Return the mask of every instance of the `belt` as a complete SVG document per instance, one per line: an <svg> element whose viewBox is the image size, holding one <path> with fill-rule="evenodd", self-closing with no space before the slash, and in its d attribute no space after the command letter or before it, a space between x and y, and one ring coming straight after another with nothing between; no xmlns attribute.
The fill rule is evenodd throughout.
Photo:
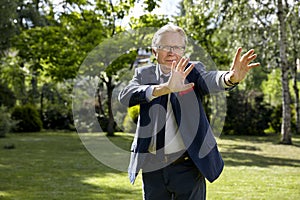
<svg viewBox="0 0 300 200"><path fill-rule="evenodd" d="M152 158L153 159L149 159L155 162L168 163L170 163L172 165L176 165L182 163L186 161L191 160L191 159L186 151L185 153L184 153L178 157L178 153L177 155L175 154L169 154L162 156L164 157L158 160L154 154Z"/></svg>
<svg viewBox="0 0 300 200"><path fill-rule="evenodd" d="M188 154L186 153L185 153L173 162L170 164L175 165L176 165L184 162L190 160L190 158Z"/></svg>

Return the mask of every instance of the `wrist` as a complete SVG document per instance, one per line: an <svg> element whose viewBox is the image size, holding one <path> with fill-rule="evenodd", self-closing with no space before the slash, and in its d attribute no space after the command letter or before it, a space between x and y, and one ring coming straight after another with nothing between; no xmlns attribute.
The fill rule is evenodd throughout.
<svg viewBox="0 0 300 200"><path fill-rule="evenodd" d="M231 80L230 72L229 71L225 73L223 77L225 85L229 86L231 86L229 87L234 86L239 84L239 82L235 82Z"/></svg>
<svg viewBox="0 0 300 200"><path fill-rule="evenodd" d="M153 90L152 95L156 97L164 95L171 93L171 91L167 86L167 84L163 83L165 84L162 84L154 86Z"/></svg>

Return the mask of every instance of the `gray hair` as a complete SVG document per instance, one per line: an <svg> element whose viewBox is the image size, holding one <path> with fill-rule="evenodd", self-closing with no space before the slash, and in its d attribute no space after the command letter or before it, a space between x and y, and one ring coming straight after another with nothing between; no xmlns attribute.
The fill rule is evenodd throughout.
<svg viewBox="0 0 300 200"><path fill-rule="evenodd" d="M187 45L187 37L184 30L180 27L172 24L169 24L165 25L158 30L154 35L152 41L152 47L155 47L159 44L157 44L159 39L161 35L168 32L179 33L184 39L185 45Z"/></svg>

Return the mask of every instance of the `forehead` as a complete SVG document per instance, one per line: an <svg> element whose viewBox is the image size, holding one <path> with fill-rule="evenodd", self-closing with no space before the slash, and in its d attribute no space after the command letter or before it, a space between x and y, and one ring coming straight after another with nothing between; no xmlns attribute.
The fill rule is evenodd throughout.
<svg viewBox="0 0 300 200"><path fill-rule="evenodd" d="M163 33L159 36L158 40L158 44L163 45L173 45L184 46L185 44L185 39L180 33L176 32L166 32L164 33Z"/></svg>

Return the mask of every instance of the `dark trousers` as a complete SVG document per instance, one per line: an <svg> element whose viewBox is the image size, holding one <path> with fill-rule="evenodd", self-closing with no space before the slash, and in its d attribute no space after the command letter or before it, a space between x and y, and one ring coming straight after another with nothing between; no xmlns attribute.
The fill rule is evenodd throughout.
<svg viewBox="0 0 300 200"><path fill-rule="evenodd" d="M142 174L143 186L143 192L144 200L206 200L206 186L205 179L199 171L194 164L191 159L187 160L179 163L171 164L161 169L154 171L146 172Z"/></svg>

